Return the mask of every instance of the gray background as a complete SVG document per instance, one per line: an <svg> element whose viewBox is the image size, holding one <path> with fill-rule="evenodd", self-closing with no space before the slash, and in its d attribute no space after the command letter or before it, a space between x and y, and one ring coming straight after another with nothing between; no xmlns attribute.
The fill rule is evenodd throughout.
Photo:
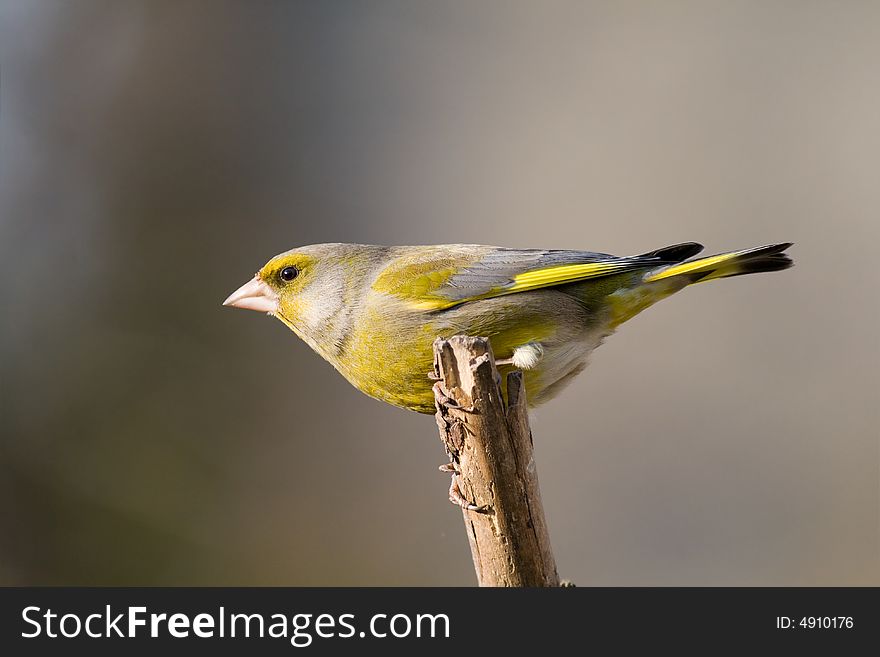
<svg viewBox="0 0 880 657"><path fill-rule="evenodd" d="M436 471L444 456L432 419L385 406L358 393L277 321L219 307L222 299L276 252L313 242L435 243L452 241L638 253L682 240L704 241L710 252L793 239L795 270L698 286L642 314L595 353L590 369L533 419L544 499L561 575L583 585L880 585L878 522L878 211L880 200L880 4L873 2L407 2L3 1L0 5L0 378L0 584L472 584L474 579L460 514L445 499L448 479Z"/></svg>

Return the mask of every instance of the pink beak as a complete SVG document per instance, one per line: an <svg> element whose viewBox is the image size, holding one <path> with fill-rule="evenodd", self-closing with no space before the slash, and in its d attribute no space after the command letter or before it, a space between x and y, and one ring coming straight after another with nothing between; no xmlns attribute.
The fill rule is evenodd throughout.
<svg viewBox="0 0 880 657"><path fill-rule="evenodd" d="M255 275L255 277L235 291L224 301L223 305L273 314L277 313L279 305L279 297L265 282L260 279L259 275Z"/></svg>

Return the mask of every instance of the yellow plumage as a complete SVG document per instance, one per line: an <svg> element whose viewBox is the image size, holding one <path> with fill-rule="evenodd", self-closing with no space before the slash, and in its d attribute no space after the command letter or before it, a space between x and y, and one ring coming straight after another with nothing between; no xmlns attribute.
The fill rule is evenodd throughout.
<svg viewBox="0 0 880 657"><path fill-rule="evenodd" d="M530 369L524 374L529 400L534 405L549 399L586 366L588 356L617 326L652 304L694 282L761 271L784 269L792 262L783 252L790 244L779 244L690 260L703 247L688 242L637 256L620 258L604 254L579 251L521 250L475 245L397 247L345 244L322 244L291 250L272 258L251 281L230 296L225 304L263 311L279 318L359 389L369 395L392 404L427 413L435 410L428 372L432 369L432 345L435 337L468 334L489 337L498 360Z"/></svg>

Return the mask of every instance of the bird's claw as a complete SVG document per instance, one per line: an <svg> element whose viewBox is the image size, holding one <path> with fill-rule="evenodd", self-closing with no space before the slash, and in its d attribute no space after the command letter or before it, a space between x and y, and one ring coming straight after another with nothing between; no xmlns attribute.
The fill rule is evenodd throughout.
<svg viewBox="0 0 880 657"><path fill-rule="evenodd" d="M453 471L451 482L448 494L450 502L464 510L480 513L486 512L487 506L479 506L474 504L469 501L462 495L458 482L459 472ZM446 464L453 467L452 464ZM447 466L441 466L442 469Z"/></svg>

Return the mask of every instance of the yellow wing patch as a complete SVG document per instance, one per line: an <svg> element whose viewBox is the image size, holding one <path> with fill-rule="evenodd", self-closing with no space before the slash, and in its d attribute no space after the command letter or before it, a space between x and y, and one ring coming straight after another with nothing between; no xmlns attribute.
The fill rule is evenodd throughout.
<svg viewBox="0 0 880 657"><path fill-rule="evenodd" d="M600 262L596 263L586 263L557 266L525 272L514 277L513 286L503 289L503 293L518 292L547 286L579 281L585 279L609 275L631 267L631 263L623 262Z"/></svg>

